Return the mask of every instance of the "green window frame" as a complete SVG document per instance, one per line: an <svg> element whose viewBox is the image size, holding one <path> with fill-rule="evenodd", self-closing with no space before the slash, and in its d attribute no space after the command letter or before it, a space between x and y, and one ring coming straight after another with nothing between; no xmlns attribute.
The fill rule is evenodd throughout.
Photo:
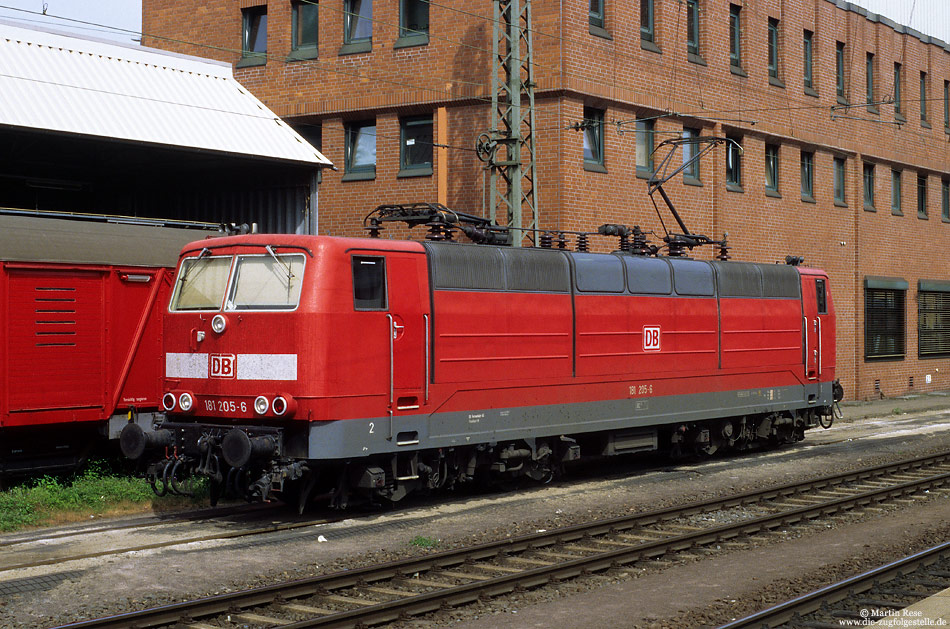
<svg viewBox="0 0 950 629"><path fill-rule="evenodd" d="M903 117L902 104L902 90L901 86L902 82L902 64L895 62L894 67L894 85L893 89L894 93L894 103L895 115Z"/></svg>
<svg viewBox="0 0 950 629"><path fill-rule="evenodd" d="M807 29L803 31L803 75L804 87L806 90L814 90L814 39L813 32Z"/></svg>
<svg viewBox="0 0 950 629"><path fill-rule="evenodd" d="M928 218L927 197L927 191L928 179L926 174L917 174L917 212L918 218L923 219Z"/></svg>
<svg viewBox="0 0 950 629"><path fill-rule="evenodd" d="M648 42L655 45L655 11L654 0L641 0L640 5L640 28L641 42Z"/></svg>
<svg viewBox="0 0 950 629"><path fill-rule="evenodd" d="M871 278L865 278L865 338L864 357L866 361L904 360L905 356L905 311L906 281L883 278L879 282Z"/></svg>
<svg viewBox="0 0 950 629"><path fill-rule="evenodd" d="M686 22L687 42L687 53L693 55L700 56L700 15L699 0L686 0L686 4L687 18Z"/></svg>
<svg viewBox="0 0 950 629"><path fill-rule="evenodd" d="M765 144L765 185L766 191L771 192L778 193L779 189L779 146L774 144Z"/></svg>
<svg viewBox="0 0 950 629"><path fill-rule="evenodd" d="M943 222L950 222L950 179L942 178L941 181L941 213Z"/></svg>
<svg viewBox="0 0 950 629"><path fill-rule="evenodd" d="M372 179L376 177L377 149L376 122L371 120L349 122L345 126L345 133L344 180L367 179Z"/></svg>
<svg viewBox="0 0 950 629"><path fill-rule="evenodd" d="M892 168L891 175L891 208L892 214L899 216L903 216L902 207L902 175L901 171Z"/></svg>
<svg viewBox="0 0 950 629"><path fill-rule="evenodd" d="M779 79L779 20L775 18L768 18L768 38L767 47L768 51L767 60L767 64L768 74L771 79Z"/></svg>
<svg viewBox="0 0 950 629"><path fill-rule="evenodd" d="M833 178L834 198L835 202L841 205L846 204L846 163L845 158L835 157L833 162L834 180Z"/></svg>
<svg viewBox="0 0 950 629"><path fill-rule="evenodd" d="M653 157L655 129L655 120L637 120L636 125L636 167L638 175L645 176L652 176L654 172L654 161Z"/></svg>
<svg viewBox="0 0 950 629"><path fill-rule="evenodd" d="M399 37L393 47L398 47L428 44L430 24L429 20L430 8L428 0L400 0L400 7L399 16L400 22Z"/></svg>
<svg viewBox="0 0 950 629"><path fill-rule="evenodd" d="M683 164L685 165L698 153L699 145L695 140L702 134L700 129L684 127L682 134L682 138L687 141L682 145L683 157ZM684 180L689 180L690 183L700 183L700 160L694 160L683 171Z"/></svg>
<svg viewBox="0 0 950 629"><path fill-rule="evenodd" d="M726 152L726 178L727 188L731 186L734 189L742 190L742 154L741 150L742 138L738 136L727 135Z"/></svg>
<svg viewBox="0 0 950 629"><path fill-rule="evenodd" d="M267 5L259 5L242 9L242 60L245 65L261 65L266 63L267 53Z"/></svg>
<svg viewBox="0 0 950 629"><path fill-rule="evenodd" d="M344 0L344 44L355 44L371 42L373 30L373 0Z"/></svg>
<svg viewBox="0 0 950 629"><path fill-rule="evenodd" d="M603 29L605 25L604 0L590 0L589 7L589 25L593 27Z"/></svg>
<svg viewBox="0 0 950 629"><path fill-rule="evenodd" d="M875 164L864 163L863 166L863 186L864 208L871 210L875 209L875 196L874 192L875 184Z"/></svg>
<svg viewBox="0 0 950 629"><path fill-rule="evenodd" d="M586 168L596 170L603 170L605 163L604 128L605 111L592 107L584 107L583 114L584 120L582 125L583 129L583 161Z"/></svg>
<svg viewBox="0 0 950 629"><path fill-rule="evenodd" d="M733 68L742 69L741 29L741 5L730 4L729 28L730 46L730 64Z"/></svg>
<svg viewBox="0 0 950 629"><path fill-rule="evenodd" d="M434 127L432 115L404 118L400 120L400 171L398 176L414 176L431 175L433 171L433 147Z"/></svg>
<svg viewBox="0 0 950 629"><path fill-rule="evenodd" d="M845 43L838 41L836 44L835 71L836 83L836 95L841 101L846 101L845 76Z"/></svg>
<svg viewBox="0 0 950 629"><path fill-rule="evenodd" d="M943 358L950 357L950 282L921 280L918 284L917 300L918 304L918 358Z"/></svg>
<svg viewBox="0 0 950 629"><path fill-rule="evenodd" d="M319 41L319 6L316 0L301 0L292 3L292 24L291 51L288 60L313 58L317 56Z"/></svg>
<svg viewBox="0 0 950 629"><path fill-rule="evenodd" d="M801 156L800 160L801 166L801 195L803 200L810 201L814 201L814 153L807 151L801 151Z"/></svg>

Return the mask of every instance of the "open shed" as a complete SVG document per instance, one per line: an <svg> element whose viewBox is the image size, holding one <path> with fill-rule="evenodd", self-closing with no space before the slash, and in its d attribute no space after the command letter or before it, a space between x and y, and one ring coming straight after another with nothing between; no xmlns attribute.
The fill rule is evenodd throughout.
<svg viewBox="0 0 950 629"><path fill-rule="evenodd" d="M333 164L233 78L230 64L141 47L85 38L0 22L0 209L64 213L88 213L211 222L257 223L260 231L314 233L317 225L317 185L320 169Z"/></svg>

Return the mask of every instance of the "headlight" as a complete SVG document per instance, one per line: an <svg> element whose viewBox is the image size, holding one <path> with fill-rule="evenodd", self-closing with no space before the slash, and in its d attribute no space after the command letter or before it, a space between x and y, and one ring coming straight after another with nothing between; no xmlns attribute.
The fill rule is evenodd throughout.
<svg viewBox="0 0 950 629"><path fill-rule="evenodd" d="M172 411L175 407L176 403L176 399L174 394L169 392L164 395L162 399L162 404L165 411Z"/></svg>
<svg viewBox="0 0 950 629"><path fill-rule="evenodd" d="M266 414L269 408L269 402L266 397L262 396L258 396L254 402L254 408L257 413L261 415Z"/></svg>
<svg viewBox="0 0 950 629"><path fill-rule="evenodd" d="M187 412L191 410L194 401L192 395L188 393L182 393L179 399L179 407L183 412Z"/></svg>
<svg viewBox="0 0 950 629"><path fill-rule="evenodd" d="M224 332L227 326L227 320L222 314L217 314L212 318L211 325L212 329L216 334L220 334Z"/></svg>
<svg viewBox="0 0 950 629"><path fill-rule="evenodd" d="M272 407L275 415L281 416L286 412L288 407L287 400L281 396L277 396L273 401Z"/></svg>

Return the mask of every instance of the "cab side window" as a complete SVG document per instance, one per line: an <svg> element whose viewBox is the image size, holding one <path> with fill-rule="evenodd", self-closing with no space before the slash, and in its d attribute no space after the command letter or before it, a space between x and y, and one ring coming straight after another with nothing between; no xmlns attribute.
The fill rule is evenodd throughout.
<svg viewBox="0 0 950 629"><path fill-rule="evenodd" d="M824 279L816 279L815 283L817 307L818 314L827 314L826 288Z"/></svg>
<svg viewBox="0 0 950 629"><path fill-rule="evenodd" d="M354 299L354 309L359 310L387 310L387 298L385 266L385 258L381 257L361 256L352 256L352 263Z"/></svg>

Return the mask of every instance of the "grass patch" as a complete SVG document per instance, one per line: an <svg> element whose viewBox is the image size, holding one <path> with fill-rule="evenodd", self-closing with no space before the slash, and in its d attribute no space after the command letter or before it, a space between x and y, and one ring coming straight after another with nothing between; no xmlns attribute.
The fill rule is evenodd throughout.
<svg viewBox="0 0 950 629"><path fill-rule="evenodd" d="M0 531L8 532L24 528L62 524L86 520L100 516L168 510L190 506L206 501L207 491L200 485L195 498L172 496L160 498L154 495L147 481L111 469L103 461L93 461L80 473L61 476L47 476L27 481L0 493Z"/></svg>
<svg viewBox="0 0 950 629"><path fill-rule="evenodd" d="M417 536L408 542L410 545L425 549L430 549L434 548L438 546L441 540L422 536Z"/></svg>

